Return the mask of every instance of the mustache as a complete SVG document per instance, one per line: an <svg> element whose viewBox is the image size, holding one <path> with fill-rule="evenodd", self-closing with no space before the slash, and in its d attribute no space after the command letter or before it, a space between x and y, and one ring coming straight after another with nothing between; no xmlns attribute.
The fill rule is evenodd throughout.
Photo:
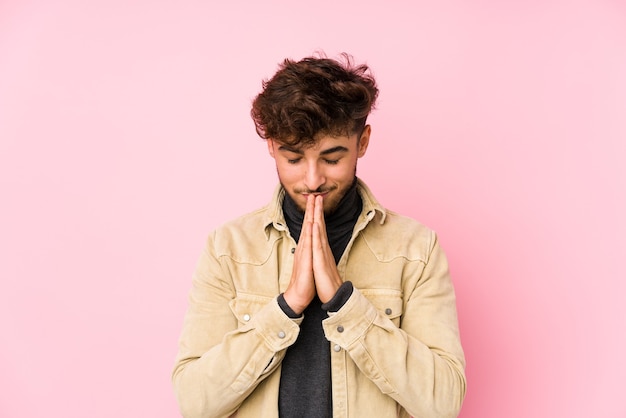
<svg viewBox="0 0 626 418"><path fill-rule="evenodd" d="M312 190L307 188L301 189L298 188L294 189L294 192L300 194L318 194L327 193L336 189L337 188L336 186L326 187L321 187L321 186L314 190Z"/></svg>

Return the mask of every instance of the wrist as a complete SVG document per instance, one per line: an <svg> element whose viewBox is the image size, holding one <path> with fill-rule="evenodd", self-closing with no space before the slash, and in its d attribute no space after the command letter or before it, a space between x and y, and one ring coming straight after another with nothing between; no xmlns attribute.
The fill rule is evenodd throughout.
<svg viewBox="0 0 626 418"><path fill-rule="evenodd" d="M289 318L294 319L300 318L302 315L293 311L293 309L289 306L284 297L284 293L282 293L278 296L277 300L278 304L281 309Z"/></svg>
<svg viewBox="0 0 626 418"><path fill-rule="evenodd" d="M305 301L298 297L294 295L287 289L283 294L283 298L285 302L292 311L299 317L306 308L311 301Z"/></svg>
<svg viewBox="0 0 626 418"><path fill-rule="evenodd" d="M339 288L333 297L327 302L322 305L322 309L331 312L335 312L339 311L348 300L352 294L353 290L353 284L349 281L345 281Z"/></svg>

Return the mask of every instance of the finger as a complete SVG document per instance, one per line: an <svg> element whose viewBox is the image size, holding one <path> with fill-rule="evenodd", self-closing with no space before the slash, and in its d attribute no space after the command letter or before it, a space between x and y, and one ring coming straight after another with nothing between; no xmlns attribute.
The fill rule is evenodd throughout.
<svg viewBox="0 0 626 418"><path fill-rule="evenodd" d="M308 222L312 222L314 221L315 213L315 196L308 193L307 198L305 212L303 222L303 224Z"/></svg>
<svg viewBox="0 0 626 418"><path fill-rule="evenodd" d="M331 249L329 245L327 234L322 224L315 222L312 226L312 241L313 263L315 270L315 265L322 265L326 263L330 263L335 264Z"/></svg>
<svg viewBox="0 0 626 418"><path fill-rule="evenodd" d="M316 200L315 213L315 221L318 226L320 235L320 239L322 244L328 245L327 233L326 229L323 204L324 200L322 196L318 196Z"/></svg>
<svg viewBox="0 0 626 418"><path fill-rule="evenodd" d="M320 225L324 230L325 232L325 222L323 206L323 196L319 195L315 197L314 217L314 221L320 224Z"/></svg>
<svg viewBox="0 0 626 418"><path fill-rule="evenodd" d="M312 225L312 250L314 251L322 248L321 231L321 230L320 226L318 222L314 222Z"/></svg>
<svg viewBox="0 0 626 418"><path fill-rule="evenodd" d="M308 258L311 256L312 234L312 226L314 222L314 208L315 200L313 195L307 195L307 201L305 213L303 221L302 228L299 240L299 247L301 247L301 251L307 254Z"/></svg>
<svg viewBox="0 0 626 418"><path fill-rule="evenodd" d="M312 244L312 237L313 221L305 221L303 223L299 241L299 244L301 244L305 251L309 252Z"/></svg>
<svg viewBox="0 0 626 418"><path fill-rule="evenodd" d="M313 276L313 263L311 245L311 221L303 225L301 237L296 250L290 283L284 293L284 298L287 303L295 313L300 314L309 304L316 294L314 277Z"/></svg>
<svg viewBox="0 0 626 418"><path fill-rule="evenodd" d="M307 222L303 222L301 231L296 250L297 259L311 259L312 255L312 230L313 222Z"/></svg>
<svg viewBox="0 0 626 418"><path fill-rule="evenodd" d="M313 254L313 274L317 294L324 303L328 302L336 293L342 282L341 278L338 272L332 252L327 242L327 239L321 228L320 224L316 222L313 226L312 236L313 244L312 252Z"/></svg>
<svg viewBox="0 0 626 418"><path fill-rule="evenodd" d="M329 262L328 257L330 250L324 236L324 234L319 224L316 223L312 225L312 265L315 277L319 278L327 276L326 269Z"/></svg>

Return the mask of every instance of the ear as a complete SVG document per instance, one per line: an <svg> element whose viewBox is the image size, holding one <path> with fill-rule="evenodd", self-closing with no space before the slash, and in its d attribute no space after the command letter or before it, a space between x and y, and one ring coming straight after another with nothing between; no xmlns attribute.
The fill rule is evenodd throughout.
<svg viewBox="0 0 626 418"><path fill-rule="evenodd" d="M275 158L274 149L274 141L271 139L266 139L268 150L269 153L272 158Z"/></svg>
<svg viewBox="0 0 626 418"><path fill-rule="evenodd" d="M371 133L371 127L370 125L366 125L363 130L357 144L358 148L358 158L360 158L365 155L366 152L369 144L369 141Z"/></svg>

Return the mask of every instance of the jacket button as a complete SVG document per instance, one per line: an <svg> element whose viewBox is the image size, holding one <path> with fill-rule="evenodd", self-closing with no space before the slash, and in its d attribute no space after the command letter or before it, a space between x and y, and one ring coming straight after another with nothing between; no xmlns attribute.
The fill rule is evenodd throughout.
<svg viewBox="0 0 626 418"><path fill-rule="evenodd" d="M341 351L341 347L337 344L335 344L333 348L334 351L337 352Z"/></svg>
<svg viewBox="0 0 626 418"><path fill-rule="evenodd" d="M294 254L296 249L295 248L291 248L291 253Z"/></svg>
<svg viewBox="0 0 626 418"><path fill-rule="evenodd" d="M285 338L286 335L284 331L279 331L277 335L277 336L281 339Z"/></svg>
<svg viewBox="0 0 626 418"><path fill-rule="evenodd" d="M344 331L344 327L340 325L340 326L337 327L337 331L340 333L342 333Z"/></svg>
<svg viewBox="0 0 626 418"><path fill-rule="evenodd" d="M386 308L385 312L387 315L391 315L392 313L392 309L388 308Z"/></svg>
<svg viewBox="0 0 626 418"><path fill-rule="evenodd" d="M245 314L243 317L243 320L246 322L250 320L251 318L249 314Z"/></svg>

